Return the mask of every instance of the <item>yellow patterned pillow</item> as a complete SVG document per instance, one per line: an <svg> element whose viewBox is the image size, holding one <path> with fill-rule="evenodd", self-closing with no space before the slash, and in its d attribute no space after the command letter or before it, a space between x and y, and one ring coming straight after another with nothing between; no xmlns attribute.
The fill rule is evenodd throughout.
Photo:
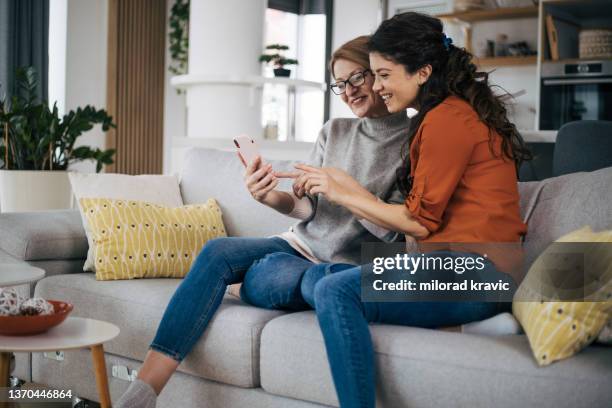
<svg viewBox="0 0 612 408"><path fill-rule="evenodd" d="M184 277L203 246L210 239L226 235L220 208L214 199L210 199L204 204L172 208L140 201L92 198L81 198L79 202L92 231L95 259L97 280L114 280L144 278L177 278Z"/></svg>
<svg viewBox="0 0 612 408"><path fill-rule="evenodd" d="M585 252L584 257L586 274L596 271L599 281L596 292L586 299L598 301L571 302L553 301L532 302L515 300L529 298L530 285L542 277L542 255L534 263L517 291L513 305L513 313L522 326L528 338L533 354L540 366L548 365L555 361L570 357L589 345L612 317L612 301L610 293L612 292L612 252L609 245L594 245L591 252ZM593 232L589 226L561 237L557 242L589 242L612 243L612 231ZM591 271L586 270L591 265Z"/></svg>

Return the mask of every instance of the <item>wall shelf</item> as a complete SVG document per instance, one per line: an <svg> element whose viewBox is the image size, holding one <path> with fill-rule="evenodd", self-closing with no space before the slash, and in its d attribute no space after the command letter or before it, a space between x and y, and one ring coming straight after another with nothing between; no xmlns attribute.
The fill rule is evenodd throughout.
<svg viewBox="0 0 612 408"><path fill-rule="evenodd" d="M298 92L327 92L327 84L323 82L310 81L283 77L265 77L258 75L233 75L211 74L187 74L172 77L170 82L172 86L178 89L187 90L204 87L217 87L217 91L221 91L220 87L245 87L248 91L248 106L251 108L255 107L261 99L263 92L264 85L268 84L273 85L280 85L284 86L287 93L288 138L295 137L296 121L295 117L296 101L296 96Z"/></svg>
<svg viewBox="0 0 612 408"><path fill-rule="evenodd" d="M499 8L476 10L437 15L438 18L460 23L462 27L465 43L465 48L474 55L472 41L472 23L499 20L507 20L521 18L538 18L539 9L536 5L527 7ZM511 66L536 64L536 56L520 56L518 57L492 57L480 58L477 63L479 66Z"/></svg>
<svg viewBox="0 0 612 408"><path fill-rule="evenodd" d="M480 67L487 66L514 66L535 65L537 62L537 55L532 55L530 56L518 56L496 57L490 57L476 58L476 64Z"/></svg>
<svg viewBox="0 0 612 408"><path fill-rule="evenodd" d="M276 84L285 85L291 88L296 89L301 88L315 90L326 91L327 87L325 83L297 79L278 77L246 76L229 76L219 75L197 74L177 75L170 80L173 87L184 89L195 86L206 85L232 85L257 87L261 87L265 84Z"/></svg>
<svg viewBox="0 0 612 408"><path fill-rule="evenodd" d="M492 9L474 10L445 14L437 15L438 18L445 19L452 19L470 23L472 22L498 20L524 18L534 18L538 16L538 6L530 6L528 7L498 8Z"/></svg>

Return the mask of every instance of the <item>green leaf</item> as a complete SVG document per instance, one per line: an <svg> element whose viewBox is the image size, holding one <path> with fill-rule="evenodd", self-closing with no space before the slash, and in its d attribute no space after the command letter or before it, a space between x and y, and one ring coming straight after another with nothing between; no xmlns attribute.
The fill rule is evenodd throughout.
<svg viewBox="0 0 612 408"><path fill-rule="evenodd" d="M169 20L169 28L168 33L171 62L169 66L169 71L177 75L187 73L188 51L189 42L188 33L188 29L190 4L189 0L176 0L171 9Z"/></svg>
<svg viewBox="0 0 612 408"><path fill-rule="evenodd" d="M10 139L9 160L11 169L48 169L52 162L53 169L67 169L68 163L84 160L94 160L98 162L100 157L107 161L107 157L102 157L99 149L93 150L85 145L74 149L77 139L85 132L100 124L104 132L116 126L105 110L96 108L88 105L69 112L61 118L56 103L51 107L45 102L40 103L36 101L36 92L37 78L35 70L28 68L19 68L16 73L20 91L12 97L10 105L4 101L0 101L0 129L4 129L5 125L9 124ZM2 152L6 153L6 146L2 146ZM0 144L4 145L3 137Z"/></svg>

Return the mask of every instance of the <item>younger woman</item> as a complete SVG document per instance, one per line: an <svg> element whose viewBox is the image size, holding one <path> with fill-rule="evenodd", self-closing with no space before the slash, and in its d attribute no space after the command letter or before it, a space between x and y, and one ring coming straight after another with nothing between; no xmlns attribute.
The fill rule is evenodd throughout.
<svg viewBox="0 0 612 408"><path fill-rule="evenodd" d="M485 73L478 72L469 53L452 45L452 41L444 35L441 20L417 13L403 13L383 22L370 39L370 63L376 79L373 89L383 98L390 113L400 112L410 107L417 110L406 136L408 151L403 166L396 177L408 194L404 204L386 204L368 192L354 187L356 181L341 169L299 166L306 174L306 192L316 194L379 226L415 237L419 243L519 243L527 228L520 220L516 170L519 162L530 156L515 126L508 121L504 105L491 89ZM304 280L318 280L314 288L314 302L341 408L373 408L375 404L374 353L368 323L374 322L432 328L458 325L490 317L506 309L507 304L479 301L449 302L363 302L361 296L361 267L353 267L322 276L315 267L305 271ZM494 259L487 262L486 273L493 277L501 274L499 261ZM480 256L446 251L443 256ZM421 276L431 271L417 270L414 275Z"/></svg>

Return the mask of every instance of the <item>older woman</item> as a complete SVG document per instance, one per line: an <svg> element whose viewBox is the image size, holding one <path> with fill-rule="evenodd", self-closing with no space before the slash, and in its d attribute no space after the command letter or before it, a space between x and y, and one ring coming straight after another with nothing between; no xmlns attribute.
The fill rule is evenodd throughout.
<svg viewBox="0 0 612 408"><path fill-rule="evenodd" d="M117 407L154 407L157 397L180 363L192 349L203 333L222 300L227 286L241 282L246 275L261 276L243 287L242 296L248 302L267 307L299 310L311 307L300 294L299 283L305 271L320 263L350 266L360 264L360 248L363 241L395 240L399 235L360 219L322 196L306 195L306 175L296 178L292 192L276 191L279 175L270 166L256 160L246 164L245 184L254 199L285 214L301 220L289 231L272 238L218 238L207 243L169 303L137 379L117 403ZM331 166L342 169L349 174L370 193L387 202L402 202L403 198L395 183L395 172L401 165L399 150L408 130L409 121L404 111L389 114L381 97L373 91L374 77L370 70L366 37L359 37L341 46L333 55L330 66L336 82L330 87L359 119L334 119L325 124L315 145L310 164L314 166ZM265 280L271 271L282 271L283 279Z"/></svg>

